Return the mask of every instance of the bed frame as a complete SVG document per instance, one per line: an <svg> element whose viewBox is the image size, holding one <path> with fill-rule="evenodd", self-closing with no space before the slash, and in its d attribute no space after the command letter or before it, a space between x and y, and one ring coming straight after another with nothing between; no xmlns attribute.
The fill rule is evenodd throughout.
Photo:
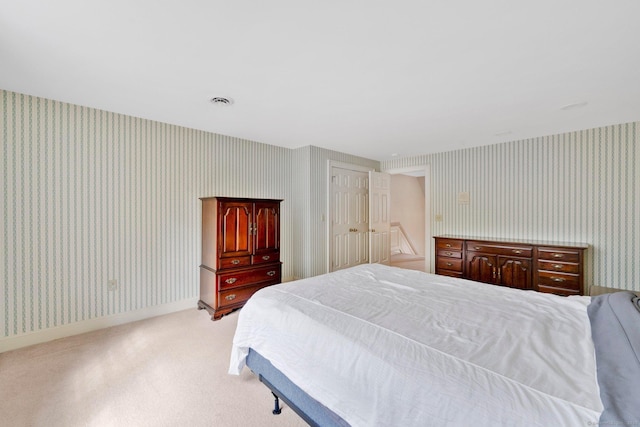
<svg viewBox="0 0 640 427"><path fill-rule="evenodd" d="M258 376L259 380L267 386L271 391L275 399L273 414L279 414L281 411L279 399L283 401L306 422L311 426L345 427L349 425L346 421L307 394L292 382L281 372L277 369L266 359L254 350L250 349L246 361L246 365Z"/></svg>

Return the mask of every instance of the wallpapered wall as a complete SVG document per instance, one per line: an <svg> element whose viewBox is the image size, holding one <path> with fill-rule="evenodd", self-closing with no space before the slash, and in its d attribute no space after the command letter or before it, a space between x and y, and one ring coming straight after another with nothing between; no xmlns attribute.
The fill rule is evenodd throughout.
<svg viewBox="0 0 640 427"><path fill-rule="evenodd" d="M315 147L292 150L0 90L0 161L2 194L0 228L0 340L175 302L197 300L200 241L199 197L218 195L285 199L282 206L282 253L284 278L305 277L326 272L326 248L327 160L332 160L377 168L378 162ZM385 170L431 164L431 216L442 214L443 222L430 222L434 234L449 233L586 242L593 246L587 253L587 283L640 290L640 228L637 224L639 208L640 123L631 123L542 138L384 162L381 169ZM457 196L460 191L470 191L471 204L458 205ZM106 288L108 279L118 280L119 289L114 292Z"/></svg>
<svg viewBox="0 0 640 427"><path fill-rule="evenodd" d="M219 195L284 199L282 207L282 241L283 277L293 277L292 255L295 250L290 228L291 206L291 150L0 90L0 120L2 184L0 281L0 337L8 337L179 301L197 302L199 289L200 235L200 197ZM118 280L119 289L114 292L107 289L109 279Z"/></svg>
<svg viewBox="0 0 640 427"><path fill-rule="evenodd" d="M586 283L640 291L640 170L640 122L624 124L494 145L383 162L380 169L386 170L431 164L431 229L434 235L446 234L479 235L489 237L518 238L587 243L591 246L586 255ZM458 204L459 192L470 192L470 205ZM443 221L433 221L436 214L442 214Z"/></svg>

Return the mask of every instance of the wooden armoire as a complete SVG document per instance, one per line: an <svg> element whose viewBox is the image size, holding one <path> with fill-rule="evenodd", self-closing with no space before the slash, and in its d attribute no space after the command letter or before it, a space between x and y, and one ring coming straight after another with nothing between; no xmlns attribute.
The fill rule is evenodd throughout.
<svg viewBox="0 0 640 427"><path fill-rule="evenodd" d="M252 294L261 288L281 282L280 239L280 200L218 197L201 198L202 204L202 263L200 267L200 299L198 303L198 309L206 309L214 320L242 307Z"/></svg>

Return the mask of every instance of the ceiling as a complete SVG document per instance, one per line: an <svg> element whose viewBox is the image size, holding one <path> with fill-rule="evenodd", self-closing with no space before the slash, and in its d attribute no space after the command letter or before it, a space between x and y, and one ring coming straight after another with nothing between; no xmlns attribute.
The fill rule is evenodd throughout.
<svg viewBox="0 0 640 427"><path fill-rule="evenodd" d="M640 120L640 1L603 0L416 0L320 1L298 0L162 0L25 0L0 3L0 88L290 148L312 145L379 160L452 150ZM231 97L232 106L213 105L211 97ZM580 108L561 108L587 102Z"/></svg>

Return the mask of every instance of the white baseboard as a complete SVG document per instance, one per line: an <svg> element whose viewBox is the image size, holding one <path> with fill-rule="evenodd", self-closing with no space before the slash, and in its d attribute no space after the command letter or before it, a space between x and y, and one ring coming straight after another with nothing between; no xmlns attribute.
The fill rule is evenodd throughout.
<svg viewBox="0 0 640 427"><path fill-rule="evenodd" d="M175 302L146 308L119 314L87 320L13 337L9 337L0 339L0 353L49 341L122 324L136 321L171 313L191 308L197 309L197 300L191 299Z"/></svg>

